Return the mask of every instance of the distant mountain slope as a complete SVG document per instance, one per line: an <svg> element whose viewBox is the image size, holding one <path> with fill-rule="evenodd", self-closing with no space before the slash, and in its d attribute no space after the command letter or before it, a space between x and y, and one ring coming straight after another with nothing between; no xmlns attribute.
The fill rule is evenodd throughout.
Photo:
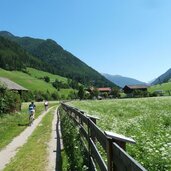
<svg viewBox="0 0 171 171"><path fill-rule="evenodd" d="M171 69L167 70L164 74L161 75L157 78L150 84L154 85L158 84L167 83L171 78Z"/></svg>
<svg viewBox="0 0 171 171"><path fill-rule="evenodd" d="M117 85L123 88L125 85L134 85L143 84L147 84L145 83L132 78L120 76L121 75L115 75L103 74L105 77Z"/></svg>
<svg viewBox="0 0 171 171"><path fill-rule="evenodd" d="M42 61L48 65L46 66L48 67L44 66L44 71L46 71L66 77L73 79L86 85L94 85L98 87L104 86L108 86L112 87L116 86L116 85L108 80L94 69L90 67L72 54L64 49L54 41L50 39L44 40L40 39L36 39L28 37L17 37L8 32L4 31L2 31L1 33L0 31L0 36L2 36L16 42L18 44L34 56L35 56ZM49 68L48 66L49 64L50 66Z"/></svg>

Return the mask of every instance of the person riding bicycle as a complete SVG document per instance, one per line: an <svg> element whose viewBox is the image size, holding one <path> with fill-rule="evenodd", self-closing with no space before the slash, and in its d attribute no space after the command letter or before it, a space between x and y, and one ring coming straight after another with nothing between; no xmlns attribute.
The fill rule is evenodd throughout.
<svg viewBox="0 0 171 171"><path fill-rule="evenodd" d="M33 116L33 120L35 116L35 112L36 104L35 106L34 102L30 102L32 103L29 105L29 119L30 121L30 117Z"/></svg>
<svg viewBox="0 0 171 171"><path fill-rule="evenodd" d="M46 112L48 108L48 102L47 99L44 103L45 109Z"/></svg>

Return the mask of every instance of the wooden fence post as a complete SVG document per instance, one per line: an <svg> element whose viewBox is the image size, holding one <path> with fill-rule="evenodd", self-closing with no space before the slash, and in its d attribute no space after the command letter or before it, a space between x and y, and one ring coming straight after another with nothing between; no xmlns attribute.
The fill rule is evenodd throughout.
<svg viewBox="0 0 171 171"><path fill-rule="evenodd" d="M90 135L93 141L94 143L95 141L95 136L93 131L91 129L90 131ZM94 121L92 122L96 124L96 118L90 117L90 120Z"/></svg>
<svg viewBox="0 0 171 171"><path fill-rule="evenodd" d="M91 161L91 152L90 141L91 133L89 123L89 118L88 120L88 126L87 124L88 130L88 137L89 137L88 141L88 145L89 159L89 170L92 170L91 166L92 168Z"/></svg>
<svg viewBox="0 0 171 171"><path fill-rule="evenodd" d="M113 162L112 159L113 155L112 152L113 154L112 149L112 145L113 141L112 138L107 138L107 160L108 164L107 162L108 171L117 171L115 170L114 170L113 166Z"/></svg>
<svg viewBox="0 0 171 171"><path fill-rule="evenodd" d="M99 118L88 115L89 119L96 125L97 118L98 120ZM96 140L94 132L91 130L90 131L91 139L92 139L95 144L95 142Z"/></svg>
<svg viewBox="0 0 171 171"><path fill-rule="evenodd" d="M92 139L95 144L95 142L96 140L94 132L89 128L91 128L89 124L90 120L91 121L95 124L96 124L96 121L98 118L88 115L87 114L88 120L88 128L89 142L88 141L89 145L88 144L89 152L89 164L90 170L94 170L95 169L91 167L95 167L92 165L92 154L90 144L90 139Z"/></svg>
<svg viewBox="0 0 171 171"><path fill-rule="evenodd" d="M80 119L80 123L83 127L83 123L81 117ZM84 115L84 111L80 111L82 115Z"/></svg>

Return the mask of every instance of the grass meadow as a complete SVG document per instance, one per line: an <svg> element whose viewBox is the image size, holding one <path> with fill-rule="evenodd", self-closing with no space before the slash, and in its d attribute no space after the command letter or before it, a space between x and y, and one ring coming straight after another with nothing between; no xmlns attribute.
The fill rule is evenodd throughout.
<svg viewBox="0 0 171 171"><path fill-rule="evenodd" d="M41 78L47 76L50 78L50 82L53 82L57 79L62 82L67 83L67 78L57 75L56 75L46 72L32 68L27 68L27 70L31 76L37 78Z"/></svg>
<svg viewBox="0 0 171 171"><path fill-rule="evenodd" d="M55 107L49 111L42 120L41 122L30 137L28 139L27 143L22 146L19 151L9 164L7 166L4 170L5 171L11 171L15 169L15 170L20 171L33 171L31 170L39 171L43 171L47 170L48 160L48 153L47 149L48 143L50 139L51 135L52 119L53 121L54 112L56 108Z"/></svg>
<svg viewBox="0 0 171 171"><path fill-rule="evenodd" d="M51 83L52 82L56 79L63 82L67 82L67 78L56 75L51 74L47 72L45 72L38 70L30 68L27 69L29 73L29 74L24 73L19 71L8 71L0 68L0 77L4 77L9 79L22 86L28 89L28 90L35 91L40 91L47 92L47 90L51 93L56 92L57 90L53 87ZM67 97L69 93L75 91L72 89L61 89L58 92L60 96L65 96ZM49 76L51 82L49 83L45 82L46 81L39 79L45 76Z"/></svg>
<svg viewBox="0 0 171 171"><path fill-rule="evenodd" d="M18 71L7 71L3 69L0 69L0 77L5 77L28 89L33 91L36 90L40 90L40 86L41 87L41 91L46 91L53 92L57 90L50 84L45 82L46 81L40 80L25 73Z"/></svg>
<svg viewBox="0 0 171 171"><path fill-rule="evenodd" d="M29 122L28 116L29 118L28 111L28 107L29 103L23 103L21 112L13 114L5 114L0 116L0 150L12 141L12 139L18 135L28 126ZM43 102L37 102L36 105L36 109L35 118L37 118L44 110L44 106ZM52 102L54 103L49 102L49 107L56 105L57 105L57 102Z"/></svg>
<svg viewBox="0 0 171 171"><path fill-rule="evenodd" d="M171 97L156 97L154 98L147 98L125 99L105 100L83 101L76 101L70 102L70 104L79 108L91 115L96 116L100 118L97 122L97 124L102 130L115 132L126 136L131 137L136 141L136 145L127 144L128 153L144 166L147 170L152 171L171 171Z"/></svg>

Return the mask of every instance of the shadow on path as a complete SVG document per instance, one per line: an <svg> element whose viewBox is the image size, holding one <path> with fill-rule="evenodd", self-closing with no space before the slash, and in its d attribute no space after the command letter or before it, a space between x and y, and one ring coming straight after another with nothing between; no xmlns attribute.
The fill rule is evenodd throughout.
<svg viewBox="0 0 171 171"><path fill-rule="evenodd" d="M29 126L29 123L25 123L23 124L18 124L18 126Z"/></svg>

